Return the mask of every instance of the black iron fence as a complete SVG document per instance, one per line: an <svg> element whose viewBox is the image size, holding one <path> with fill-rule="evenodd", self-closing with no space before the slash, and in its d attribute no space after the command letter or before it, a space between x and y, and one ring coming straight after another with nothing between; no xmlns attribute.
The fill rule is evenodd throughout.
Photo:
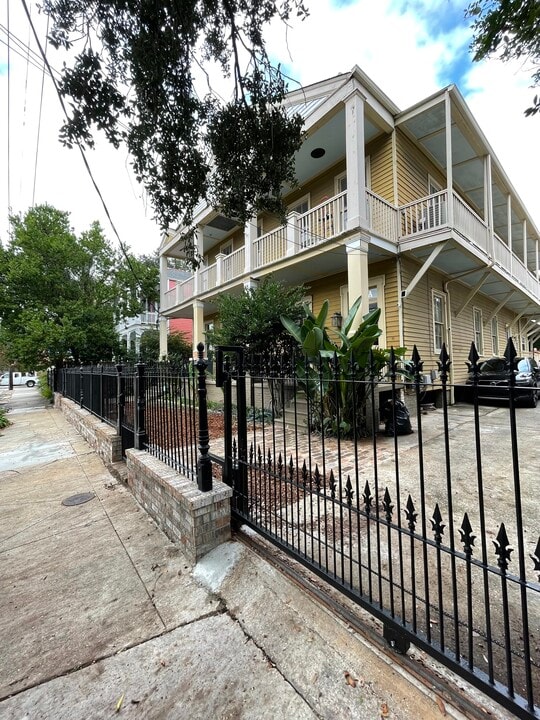
<svg viewBox="0 0 540 720"><path fill-rule="evenodd" d="M397 651L406 652L411 642L437 658L522 718L538 718L540 692L540 550L535 453L536 438L531 434L531 412L517 408L518 402L533 405L536 398L516 386L515 353L511 340L507 349L507 384L497 387L497 396L507 393L503 407L482 407L477 353L471 349L471 385L458 387L449 384L450 360L444 349L440 357L438 379L428 384L416 349L405 373L393 356L382 377L369 365L363 369L350 362L345 372L337 357L322 358L315 365L302 358L280 357L263 364L245 356L241 348L216 349L216 382L223 386L225 402L224 479L234 486L234 515L310 568L380 620L385 638ZM472 403L465 406L451 404L453 394L466 391ZM233 426L231 407L238 409Z"/></svg>
<svg viewBox="0 0 540 720"><path fill-rule="evenodd" d="M376 617L389 644L401 653L412 643L434 656L522 718L540 718L540 542L538 513L535 411L517 407L536 404L536 387L530 393L518 384L513 344L507 345L507 382L490 385L496 398L505 397L503 406L482 407L479 399L486 395L474 346L470 355L470 385L456 387L449 382L451 360L443 349L437 379L427 378L416 350L405 371L393 355L382 376L372 365L342 364L337 357L321 358L317 364L293 356L275 357L266 362L246 357L241 347L221 347L216 350L216 384L223 389L222 427L209 442L204 361L200 344L198 361L177 365L102 366L64 369L56 378L57 389L124 433L131 432L134 443L194 480L203 491L212 488L212 465L233 488L233 515L285 550ZM455 396L468 394L468 405L451 404Z"/></svg>
<svg viewBox="0 0 540 720"><path fill-rule="evenodd" d="M121 437L123 455L128 448L144 449L178 471L197 481L199 488L205 491L212 489L212 472L209 450L206 391L206 374L207 362L203 356L204 345L200 344L198 360L180 363L126 364L101 364L93 366L77 366L50 370L48 375L50 387L59 392L113 427Z"/></svg>

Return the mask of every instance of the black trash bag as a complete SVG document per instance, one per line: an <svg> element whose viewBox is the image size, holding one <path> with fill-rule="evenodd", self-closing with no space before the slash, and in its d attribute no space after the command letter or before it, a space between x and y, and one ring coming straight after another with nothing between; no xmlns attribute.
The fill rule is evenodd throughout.
<svg viewBox="0 0 540 720"><path fill-rule="evenodd" d="M382 418L385 423L385 435L389 437L411 434L413 431L411 425L409 412L405 404L399 400L388 400L383 407L382 412Z"/></svg>

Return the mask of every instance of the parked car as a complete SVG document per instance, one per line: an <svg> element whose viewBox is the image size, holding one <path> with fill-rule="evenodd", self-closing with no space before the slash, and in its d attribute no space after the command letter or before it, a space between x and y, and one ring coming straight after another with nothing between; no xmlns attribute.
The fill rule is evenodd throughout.
<svg viewBox="0 0 540 720"><path fill-rule="evenodd" d="M505 358L493 357L479 364L478 399L490 399L509 400L509 385ZM516 358L514 371L515 379L514 399L530 407L536 407L538 399L538 390L540 375L540 369L535 359L525 358ZM472 372L466 381L468 386L473 385ZM471 392L468 397L472 397Z"/></svg>
<svg viewBox="0 0 540 720"><path fill-rule="evenodd" d="M37 376L34 371L22 372L15 371L12 373L13 379L13 386L20 386L25 385L28 387L32 387L36 385L37 381ZM0 375L0 386L9 386L9 372Z"/></svg>

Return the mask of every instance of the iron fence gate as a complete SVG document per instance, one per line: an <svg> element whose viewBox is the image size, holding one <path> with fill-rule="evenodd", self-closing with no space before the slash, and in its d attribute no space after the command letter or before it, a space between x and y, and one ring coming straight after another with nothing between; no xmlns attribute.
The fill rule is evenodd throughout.
<svg viewBox="0 0 540 720"><path fill-rule="evenodd" d="M472 384L468 389L473 403L460 411L448 402L455 389L448 382L450 361L444 348L439 361L439 381L424 387L421 360L415 349L407 383L392 356L384 382L369 368L363 373L353 366L345 378L335 361L321 359L318 368L294 357L275 358L265 365L245 357L241 347L220 347L216 353L216 385L223 387L225 406L224 461L223 478L234 487L233 512L237 518L286 551L382 621L385 639L399 652L406 652L411 641L523 718L538 718L540 690L540 538L538 532L537 493L518 458L527 454L526 440L520 436L515 397L514 350L511 341L507 350L509 391L503 446L493 447L482 429L483 411L478 402L477 354L471 349ZM398 435L402 398L411 412L414 433ZM426 408L426 400L435 400L441 408L433 413ZM385 433L381 432L381 404L386 411Z"/></svg>

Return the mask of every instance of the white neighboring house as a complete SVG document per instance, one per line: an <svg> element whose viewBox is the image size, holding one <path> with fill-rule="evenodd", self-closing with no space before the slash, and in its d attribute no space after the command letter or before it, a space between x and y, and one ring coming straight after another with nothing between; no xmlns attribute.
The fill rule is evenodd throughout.
<svg viewBox="0 0 540 720"><path fill-rule="evenodd" d="M117 326L117 330L121 341L125 342L127 350L133 350L139 354L142 334L148 330L156 330L158 321L158 308L157 304L151 301L145 301L144 309L139 315L122 320Z"/></svg>
<svg viewBox="0 0 540 720"><path fill-rule="evenodd" d="M117 324L117 331L121 341L125 342L127 350L133 350L137 355L140 351L141 338L144 332L148 330L158 330L159 326L159 303L146 300L142 312L136 316L125 318ZM168 281L168 285L172 287L179 282L181 283L190 277L190 273L182 270L168 268L167 273ZM177 328L169 328L172 330Z"/></svg>

